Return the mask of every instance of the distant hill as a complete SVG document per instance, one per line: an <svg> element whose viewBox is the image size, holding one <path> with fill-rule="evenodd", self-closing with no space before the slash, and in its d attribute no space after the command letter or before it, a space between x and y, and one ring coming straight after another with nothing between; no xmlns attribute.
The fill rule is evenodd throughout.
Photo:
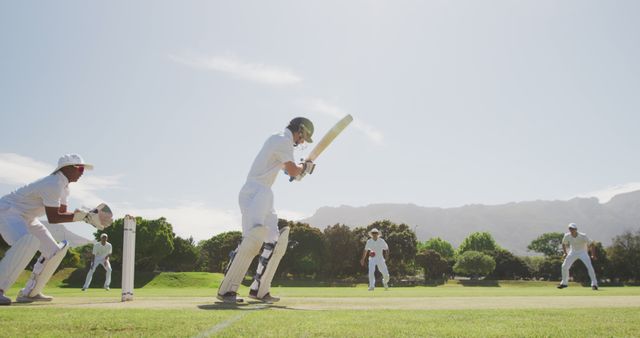
<svg viewBox="0 0 640 338"><path fill-rule="evenodd" d="M396 223L404 223L414 228L419 240L423 241L433 237L440 237L450 242L457 247L466 236L475 231L486 231L491 233L499 245L519 255L535 254L526 250L527 245L541 234L548 232L566 232L567 223L578 223L579 231L587 233L592 239L603 242L605 246L610 244L613 237L621 234L626 230L640 230L640 190L618 195L602 205L596 198L576 198L566 201L534 201L511 203L500 205L469 205L453 208L422 207L412 204L377 204L360 207L343 206L337 207L322 207L312 216L301 221L322 229L327 226L339 223L354 227L365 226L375 221L387 219Z"/></svg>
<svg viewBox="0 0 640 338"><path fill-rule="evenodd" d="M72 232L65 227L64 224L51 224L46 221L42 220L41 221L49 230L54 238L58 241L67 240L71 247L76 247L84 245L93 242L93 240L80 236Z"/></svg>

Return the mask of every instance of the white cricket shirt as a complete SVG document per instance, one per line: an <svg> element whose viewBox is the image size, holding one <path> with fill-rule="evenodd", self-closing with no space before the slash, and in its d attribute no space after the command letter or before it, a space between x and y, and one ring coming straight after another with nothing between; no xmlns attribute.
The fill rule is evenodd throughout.
<svg viewBox="0 0 640 338"><path fill-rule="evenodd" d="M383 250L389 250L389 248L385 240L379 237L377 240L373 240L373 238L368 239L365 246L365 250L368 250L376 253L376 257L383 257Z"/></svg>
<svg viewBox="0 0 640 338"><path fill-rule="evenodd" d="M576 252L575 253L588 251L588 245L593 241L584 233L578 232L576 237L571 236L571 233L566 233L563 238L562 243L566 245L570 245L570 249L569 253Z"/></svg>
<svg viewBox="0 0 640 338"><path fill-rule="evenodd" d="M62 204L67 205L68 201L69 191L68 187L69 181L61 172L57 172L20 188L1 198L0 203L10 206L12 210L17 212L23 216L28 221L32 221L37 218L45 215L45 207L58 207Z"/></svg>
<svg viewBox="0 0 640 338"><path fill-rule="evenodd" d="M247 178L247 182L256 182L269 187L272 186L279 172L283 168L283 164L287 162L294 162L293 152L294 148L293 134L289 129L285 129L283 133L275 134L269 137L256 157L252 165Z"/></svg>
<svg viewBox="0 0 640 338"><path fill-rule="evenodd" d="M96 258L103 259L108 255L112 253L112 247L111 243L107 242L103 246L101 242L95 242L93 246L93 252L92 250L93 256L94 254Z"/></svg>

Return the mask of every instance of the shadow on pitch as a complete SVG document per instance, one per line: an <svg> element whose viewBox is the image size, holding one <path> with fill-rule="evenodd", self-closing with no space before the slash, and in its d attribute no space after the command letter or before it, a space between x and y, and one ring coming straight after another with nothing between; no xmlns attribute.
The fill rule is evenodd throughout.
<svg viewBox="0 0 640 338"><path fill-rule="evenodd" d="M216 302L212 304L198 305L198 308L202 310L251 310L276 309L281 309L294 310L286 306L268 303L257 301L250 301L248 302L243 302L234 304L221 302Z"/></svg>

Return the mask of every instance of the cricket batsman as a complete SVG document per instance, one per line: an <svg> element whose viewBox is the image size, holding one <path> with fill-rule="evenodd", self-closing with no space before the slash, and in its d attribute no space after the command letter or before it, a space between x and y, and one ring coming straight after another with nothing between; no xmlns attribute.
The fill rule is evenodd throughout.
<svg viewBox="0 0 640 338"><path fill-rule="evenodd" d="M0 305L11 305L11 300L4 294L15 282L37 251L41 253L34 265L32 273L24 288L19 291L15 302L51 301L52 297L42 294L42 290L63 259L69 247L67 241L56 242L49 231L37 218L46 216L49 223L59 223L84 221L102 230L112 224L112 213L104 203L92 210L76 210L72 212L67 211L70 183L78 181L86 169L92 169L93 165L87 164L78 154L68 154L61 157L55 170L50 175L18 189L11 193L0 198L0 235L11 247L0 262Z"/></svg>
<svg viewBox="0 0 640 338"><path fill-rule="evenodd" d="M386 291L388 288L389 274L385 259L385 251L388 256L389 248L385 240L379 237L380 233L378 229L375 228L370 230L369 234L371 238L367 240L361 260L361 265L365 266L365 257L369 257L368 271L369 281L369 291L373 291L375 287L375 270L377 266L383 277L383 285Z"/></svg>
<svg viewBox="0 0 640 338"><path fill-rule="evenodd" d="M100 241L96 242L93 246L92 253L91 267L86 277L85 283L82 289L84 291L89 288L94 273L98 266L102 265L106 272L106 277L104 285L104 289L108 291L110 290L111 274L112 270L109 259L112 253L112 245L108 241L108 236L106 233L102 233L100 237Z"/></svg>
<svg viewBox="0 0 640 338"><path fill-rule="evenodd" d="M584 233L578 231L577 225L573 223L568 224L569 233L565 233L562 242L563 254L564 260L561 268L562 276L562 282L556 287L562 289L568 287L569 272L570 268L575 261L579 259L583 262L587 269L591 282L591 286L593 290L598 290L598 285L597 280L591 259L596 259L594 242ZM588 254L590 250L591 256ZM566 250L570 248L568 252Z"/></svg>
<svg viewBox="0 0 640 338"><path fill-rule="evenodd" d="M298 117L291 120L284 132L270 136L266 141L253 162L246 181L239 194L239 203L242 215L243 238L237 249L233 252L223 280L219 288L217 298L227 303L243 302L237 295L237 291L254 257L260 253L259 262L253 282L250 288L249 297L266 302L276 302L280 299L270 295L270 285L279 263L286 250L288 243L289 227L278 230L278 218L274 210L274 198L271 188L280 170L284 169L287 174L297 180L301 180L306 174L310 174L313 170L315 165L312 161L307 161L299 166L295 164L293 152L295 147L306 142L311 143L314 129L313 123L309 119L302 117Z"/></svg>

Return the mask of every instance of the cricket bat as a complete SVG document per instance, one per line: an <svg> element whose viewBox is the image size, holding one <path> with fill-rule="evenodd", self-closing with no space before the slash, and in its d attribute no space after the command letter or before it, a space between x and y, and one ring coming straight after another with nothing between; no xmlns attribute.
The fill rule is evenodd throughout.
<svg viewBox="0 0 640 338"><path fill-rule="evenodd" d="M336 123L322 138L316 145L309 154L306 159L306 161L315 161L318 156L325 150L344 129L353 121L353 117L349 114ZM290 181L293 181L294 177L290 177Z"/></svg>

